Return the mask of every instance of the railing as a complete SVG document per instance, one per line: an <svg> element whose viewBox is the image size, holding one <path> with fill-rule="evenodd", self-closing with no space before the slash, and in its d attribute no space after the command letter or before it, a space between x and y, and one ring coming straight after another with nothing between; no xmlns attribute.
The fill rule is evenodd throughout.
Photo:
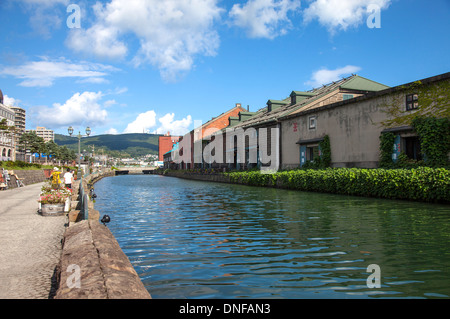
<svg viewBox="0 0 450 319"><path fill-rule="evenodd" d="M80 181L80 187L79 191L80 201L80 212L82 215L84 220L87 220L89 216L89 210L88 206L89 200L89 196L85 189L84 190L83 182L83 178L81 178Z"/></svg>

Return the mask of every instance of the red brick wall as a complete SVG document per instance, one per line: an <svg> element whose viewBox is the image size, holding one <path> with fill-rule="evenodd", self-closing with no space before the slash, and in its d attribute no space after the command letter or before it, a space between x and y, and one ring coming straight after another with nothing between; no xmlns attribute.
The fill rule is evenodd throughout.
<svg viewBox="0 0 450 319"><path fill-rule="evenodd" d="M228 127L229 121L229 117L237 117L239 114L239 112L244 112L247 110L241 107L235 107L235 108L211 121L202 129L202 134L204 137L211 134L215 131Z"/></svg>
<svg viewBox="0 0 450 319"><path fill-rule="evenodd" d="M178 136L160 136L159 139L159 155L158 159L159 161L163 161L163 155L172 149L174 144L178 141L180 137Z"/></svg>

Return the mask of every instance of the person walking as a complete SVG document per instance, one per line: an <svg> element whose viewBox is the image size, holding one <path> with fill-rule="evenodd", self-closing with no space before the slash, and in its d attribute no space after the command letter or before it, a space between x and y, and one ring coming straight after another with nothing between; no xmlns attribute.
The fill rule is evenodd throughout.
<svg viewBox="0 0 450 319"><path fill-rule="evenodd" d="M71 189L72 189L72 185L74 177L69 168L67 168L67 170L63 177L64 179L65 187Z"/></svg>

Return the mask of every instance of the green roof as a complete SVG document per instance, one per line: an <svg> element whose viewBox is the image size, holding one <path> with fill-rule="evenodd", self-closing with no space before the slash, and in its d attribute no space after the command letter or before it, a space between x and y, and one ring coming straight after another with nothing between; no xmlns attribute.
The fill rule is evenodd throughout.
<svg viewBox="0 0 450 319"><path fill-rule="evenodd" d="M344 90L353 91L356 93L376 92L390 88L389 87L379 83L357 75L353 75L347 78L344 78L338 81L327 84L307 92L297 91L292 91L289 97L283 100L268 100L267 106L257 111L257 113L247 120L235 124L235 126L244 127L260 125L274 122L279 118L286 116L310 105L322 97L334 91L342 89ZM291 104L291 100L294 96L298 97L295 101L294 99L295 104Z"/></svg>
<svg viewBox="0 0 450 319"><path fill-rule="evenodd" d="M281 100L274 100L270 99L272 100L268 100L267 104L274 104L285 105L290 103L284 100L283 101Z"/></svg>
<svg viewBox="0 0 450 319"><path fill-rule="evenodd" d="M357 75L353 77L349 80L344 83L340 86L341 88L346 89L364 91L379 91L390 88L389 87L389 86L384 85Z"/></svg>
<svg viewBox="0 0 450 319"><path fill-rule="evenodd" d="M302 96L314 96L315 94L311 92L296 91L292 91L291 96L293 95Z"/></svg>

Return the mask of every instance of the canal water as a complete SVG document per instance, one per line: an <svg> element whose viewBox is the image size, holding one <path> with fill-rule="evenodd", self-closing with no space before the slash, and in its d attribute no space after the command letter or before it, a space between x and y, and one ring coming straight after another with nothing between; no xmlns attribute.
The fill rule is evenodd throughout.
<svg viewBox="0 0 450 319"><path fill-rule="evenodd" d="M154 175L130 175L106 178L95 184L96 209L112 218L109 227L153 298L285 298L289 299L312 298L450 298L450 206L444 205L364 198L194 181Z"/></svg>

